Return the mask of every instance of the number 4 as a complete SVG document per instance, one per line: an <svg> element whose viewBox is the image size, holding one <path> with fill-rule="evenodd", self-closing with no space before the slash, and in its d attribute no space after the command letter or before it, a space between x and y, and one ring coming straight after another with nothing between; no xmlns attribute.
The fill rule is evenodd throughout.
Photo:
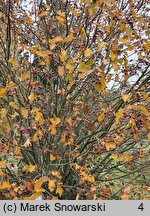
<svg viewBox="0 0 150 216"><path fill-rule="evenodd" d="M138 208L139 210L143 211L144 210L143 203L141 203Z"/></svg>

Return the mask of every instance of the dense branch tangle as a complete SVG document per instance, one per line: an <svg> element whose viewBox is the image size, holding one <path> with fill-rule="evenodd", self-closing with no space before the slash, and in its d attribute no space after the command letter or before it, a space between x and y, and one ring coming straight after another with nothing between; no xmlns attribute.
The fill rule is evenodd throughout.
<svg viewBox="0 0 150 216"><path fill-rule="evenodd" d="M0 125L0 136L2 149L1 160L8 162L11 155L15 158L13 163L18 165L16 174L7 165L7 177L16 175L15 181L29 181L32 185L45 175L44 194L45 198L51 198L57 195L56 190L61 188L65 189L61 199L74 199L77 195L81 198L91 198L91 192L87 193L87 188L97 188L97 194L92 193L92 199L95 195L98 199L106 195L99 193L101 187L106 187L108 182L113 185L115 179L118 185L133 183L137 181L142 181L141 185L149 182L145 172L141 173L140 169L146 167L149 162L148 154L149 148L147 144L149 125L148 121L149 97L148 93L149 71L149 62L148 53L149 45L147 41L148 33L148 6L147 1L100 1L88 1L84 0L76 1L60 1L44 0L29 2L27 8L24 1L11 1L7 2L1 0L0 15L1 26L0 39L0 75L0 110L1 114ZM53 188L47 184L47 176L53 183ZM27 196L37 192L33 189L26 194ZM24 197L24 189L20 197ZM111 192L106 197L111 198ZM137 178L138 174L144 178ZM61 193L57 194L60 199Z"/></svg>

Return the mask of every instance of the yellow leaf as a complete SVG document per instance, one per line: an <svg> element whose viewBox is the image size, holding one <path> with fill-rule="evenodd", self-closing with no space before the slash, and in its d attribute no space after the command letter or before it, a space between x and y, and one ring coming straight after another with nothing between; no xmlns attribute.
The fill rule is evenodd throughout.
<svg viewBox="0 0 150 216"><path fill-rule="evenodd" d="M82 38L85 38L86 37L86 33L84 28L82 27L80 31L80 34Z"/></svg>
<svg viewBox="0 0 150 216"><path fill-rule="evenodd" d="M147 108L143 105L138 105L137 108L145 114L147 114L145 115L149 114L149 112Z"/></svg>
<svg viewBox="0 0 150 216"><path fill-rule="evenodd" d="M131 97L131 96L130 92L129 94L126 94L122 95L122 98L124 102L129 102Z"/></svg>
<svg viewBox="0 0 150 216"><path fill-rule="evenodd" d="M117 125L120 121L120 119L123 115L123 110L124 109L120 108L115 115L117 117L115 119Z"/></svg>
<svg viewBox="0 0 150 216"><path fill-rule="evenodd" d="M44 123L44 119L43 115L37 107L37 109L35 108L34 107L33 112L35 120L35 121L39 122L40 125L43 125Z"/></svg>
<svg viewBox="0 0 150 216"><path fill-rule="evenodd" d="M25 19L25 22L29 25L31 25L35 22L29 17Z"/></svg>
<svg viewBox="0 0 150 216"><path fill-rule="evenodd" d="M60 174L60 171L52 171L52 175L58 178L59 179L63 178L62 177Z"/></svg>
<svg viewBox="0 0 150 216"><path fill-rule="evenodd" d="M56 160L56 158L51 152L50 154L50 161L52 161Z"/></svg>
<svg viewBox="0 0 150 216"><path fill-rule="evenodd" d="M117 154L114 154L114 153L110 155L110 159L112 159L117 160L118 158Z"/></svg>
<svg viewBox="0 0 150 216"><path fill-rule="evenodd" d="M70 125L74 124L72 123L72 119L70 118L66 118L66 122Z"/></svg>
<svg viewBox="0 0 150 216"><path fill-rule="evenodd" d="M6 168L6 162L4 161L0 161L0 168Z"/></svg>
<svg viewBox="0 0 150 216"><path fill-rule="evenodd" d="M119 38L118 41L125 44L127 46L129 44L128 40L127 40L124 38Z"/></svg>
<svg viewBox="0 0 150 216"><path fill-rule="evenodd" d="M56 185L55 186L56 182L55 180L49 180L48 183L48 187L51 193L54 189L55 189Z"/></svg>
<svg viewBox="0 0 150 216"><path fill-rule="evenodd" d="M19 108L14 102L10 102L9 105L15 109L18 110Z"/></svg>
<svg viewBox="0 0 150 216"><path fill-rule="evenodd" d="M124 31L125 27L125 24L122 22L119 23L119 24L121 32Z"/></svg>
<svg viewBox="0 0 150 216"><path fill-rule="evenodd" d="M1 177L5 177L6 175L1 169L0 171L0 175Z"/></svg>
<svg viewBox="0 0 150 216"><path fill-rule="evenodd" d="M56 127L52 126L50 126L51 133L54 135L57 134L57 130Z"/></svg>
<svg viewBox="0 0 150 216"><path fill-rule="evenodd" d="M52 200L58 200L58 197L56 196L54 196L53 195Z"/></svg>
<svg viewBox="0 0 150 216"><path fill-rule="evenodd" d="M41 12L38 16L41 17L45 16L50 12L46 11Z"/></svg>
<svg viewBox="0 0 150 216"><path fill-rule="evenodd" d="M140 156L141 158L144 157L144 152L142 151L140 151Z"/></svg>
<svg viewBox="0 0 150 216"><path fill-rule="evenodd" d="M115 61L117 57L117 56L114 52L110 51L110 56L113 62L114 61Z"/></svg>
<svg viewBox="0 0 150 216"><path fill-rule="evenodd" d="M70 90L73 85L74 85L75 81L73 80L68 84L67 89L68 90Z"/></svg>
<svg viewBox="0 0 150 216"><path fill-rule="evenodd" d="M90 70L91 70L91 66L90 65L85 63L82 61L81 60L79 67L78 65L77 70L80 72L84 72L82 73L87 72Z"/></svg>
<svg viewBox="0 0 150 216"><path fill-rule="evenodd" d="M59 56L62 62L65 62L67 59L67 51L63 49L62 48L61 54Z"/></svg>
<svg viewBox="0 0 150 216"><path fill-rule="evenodd" d="M37 166L35 165L29 165L28 168L29 173L34 172L37 168Z"/></svg>
<svg viewBox="0 0 150 216"><path fill-rule="evenodd" d="M13 119L20 114L16 113L18 112L14 112L13 116L12 114L11 117Z"/></svg>
<svg viewBox="0 0 150 216"><path fill-rule="evenodd" d="M17 65L18 67L17 60L18 59L9 59L8 61L11 65L12 63L13 68L16 69Z"/></svg>
<svg viewBox="0 0 150 216"><path fill-rule="evenodd" d="M1 184L0 185L0 190L9 189L11 188L11 184L7 181L5 181Z"/></svg>
<svg viewBox="0 0 150 216"><path fill-rule="evenodd" d="M108 150L117 148L116 147L116 143L113 141L105 141L107 142L103 142L103 144L106 148Z"/></svg>
<svg viewBox="0 0 150 216"><path fill-rule="evenodd" d="M43 134L41 130L39 130L34 134L33 139L34 143L35 142L42 139Z"/></svg>
<svg viewBox="0 0 150 216"><path fill-rule="evenodd" d="M74 69L73 65L69 62L67 62L65 66L66 68L69 72L70 73L71 73L75 70Z"/></svg>
<svg viewBox="0 0 150 216"><path fill-rule="evenodd" d="M28 109L27 109L23 107L22 109L21 107L21 113L26 120L28 117Z"/></svg>
<svg viewBox="0 0 150 216"><path fill-rule="evenodd" d="M0 97L1 97L7 93L7 89L6 88L2 88L1 90L0 88Z"/></svg>
<svg viewBox="0 0 150 216"><path fill-rule="evenodd" d="M35 96L33 92L29 95L29 97L28 98L30 102L33 102L35 98Z"/></svg>
<svg viewBox="0 0 150 216"><path fill-rule="evenodd" d="M63 192L63 190L61 186L59 185L61 184L57 184L56 194L59 194L60 198Z"/></svg>
<svg viewBox="0 0 150 216"><path fill-rule="evenodd" d="M77 11L70 7L70 12L76 16L78 16L78 15Z"/></svg>
<svg viewBox="0 0 150 216"><path fill-rule="evenodd" d="M68 35L65 39L64 38L62 42L65 43L72 41L74 37L73 34Z"/></svg>
<svg viewBox="0 0 150 216"><path fill-rule="evenodd" d="M104 112L103 114L102 112L98 118L99 123L100 122L104 120L105 116Z"/></svg>
<svg viewBox="0 0 150 216"><path fill-rule="evenodd" d="M23 81L29 78L30 78L30 72L29 72L22 74L20 78L22 79L20 80L24 80Z"/></svg>
<svg viewBox="0 0 150 216"><path fill-rule="evenodd" d="M100 51L105 47L107 43L105 42L99 42L98 49L98 51Z"/></svg>
<svg viewBox="0 0 150 216"><path fill-rule="evenodd" d="M91 183L95 183L95 181L94 176L92 176L88 175L85 179L87 181Z"/></svg>
<svg viewBox="0 0 150 216"><path fill-rule="evenodd" d="M50 122L51 122L53 126L55 126L61 122L61 119L57 117L55 118L50 118Z"/></svg>
<svg viewBox="0 0 150 216"><path fill-rule="evenodd" d="M84 52L84 56L87 58L91 57L92 53L93 52L89 49L91 48L86 48L86 50Z"/></svg>
<svg viewBox="0 0 150 216"><path fill-rule="evenodd" d="M8 110L4 108L3 108L1 109L0 110L0 114L2 119L6 118L6 116L8 112Z"/></svg>
<svg viewBox="0 0 150 216"><path fill-rule="evenodd" d="M150 103L150 98L147 93L146 94L143 90L143 92L140 92L140 96L144 98L146 101Z"/></svg>
<svg viewBox="0 0 150 216"><path fill-rule="evenodd" d="M46 64L46 63L42 61L43 62L41 62L37 65L41 66L45 66Z"/></svg>
<svg viewBox="0 0 150 216"><path fill-rule="evenodd" d="M24 200L36 200L41 194L41 192L37 192L35 193L29 197L25 197Z"/></svg>
<svg viewBox="0 0 150 216"><path fill-rule="evenodd" d="M66 23L66 22L65 18L61 16L57 15L56 14L56 18L62 26L63 25Z"/></svg>
<svg viewBox="0 0 150 216"><path fill-rule="evenodd" d="M41 187L44 182L48 181L48 177L46 176L42 177L40 179L36 180L35 184L34 185L34 190L37 192L44 192L45 190L45 189Z"/></svg>

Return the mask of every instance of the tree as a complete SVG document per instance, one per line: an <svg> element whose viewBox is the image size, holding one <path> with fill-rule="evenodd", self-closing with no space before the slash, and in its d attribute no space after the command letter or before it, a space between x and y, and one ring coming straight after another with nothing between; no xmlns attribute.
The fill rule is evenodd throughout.
<svg viewBox="0 0 150 216"><path fill-rule="evenodd" d="M26 3L20 1L0 0L0 17L1 21L0 40L0 114L0 150L1 154L0 169L1 182L0 189L5 199L36 199L40 194L45 199L134 199L148 198L149 182L149 150L148 140L150 136L149 131L149 82L150 78L149 69L148 15L149 11L148 2L144 0L135 1L129 0L115 1L63 0L54 1L50 0L45 1L37 0ZM146 191L143 196L139 195L141 189ZM6 196L6 190L10 190Z"/></svg>

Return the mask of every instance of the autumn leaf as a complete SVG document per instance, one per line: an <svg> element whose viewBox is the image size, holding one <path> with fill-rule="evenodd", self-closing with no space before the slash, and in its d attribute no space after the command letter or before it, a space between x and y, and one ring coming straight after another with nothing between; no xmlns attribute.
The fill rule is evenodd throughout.
<svg viewBox="0 0 150 216"><path fill-rule="evenodd" d="M29 165L28 168L29 173L30 173L34 172L37 168L37 166L35 165Z"/></svg>
<svg viewBox="0 0 150 216"><path fill-rule="evenodd" d="M103 144L106 148L108 151L112 149L115 149L116 147L116 143L113 141L107 141L103 142Z"/></svg>
<svg viewBox="0 0 150 216"><path fill-rule="evenodd" d="M78 71L84 73L85 72L89 72L87 71L91 70L91 66L90 65L85 63L82 61L81 61L77 69Z"/></svg>
<svg viewBox="0 0 150 216"><path fill-rule="evenodd" d="M33 139L34 143L35 142L42 139L43 135L42 131L40 130L36 130L38 131L34 134Z"/></svg>
<svg viewBox="0 0 150 216"><path fill-rule="evenodd" d="M121 116L122 118L123 116L123 109L121 108L116 112L115 116L117 117L115 118L116 124L119 124Z"/></svg>
<svg viewBox="0 0 150 216"><path fill-rule="evenodd" d="M72 41L74 38L73 34L68 35L66 38L64 38L62 42L65 43Z"/></svg>
<svg viewBox="0 0 150 216"><path fill-rule="evenodd" d="M57 184L56 194L59 194L60 198L62 196L63 190L61 186L59 185L61 184Z"/></svg>
<svg viewBox="0 0 150 216"><path fill-rule="evenodd" d="M117 56L114 52L111 51L110 54L111 60L114 62L116 60Z"/></svg>
<svg viewBox="0 0 150 216"><path fill-rule="evenodd" d="M40 179L36 180L35 184L34 185L34 190L37 192L44 192L45 190L45 189L41 187L44 182L48 181L48 177L46 176L42 177Z"/></svg>
<svg viewBox="0 0 150 216"><path fill-rule="evenodd" d="M118 155L113 153L113 154L110 155L110 159L118 160L116 159L118 159Z"/></svg>
<svg viewBox="0 0 150 216"><path fill-rule="evenodd" d="M98 118L99 123L100 122L104 120L105 116L105 114L103 113L101 113Z"/></svg>
<svg viewBox="0 0 150 216"><path fill-rule="evenodd" d="M4 161L0 161L0 168L6 168L6 162Z"/></svg>
<svg viewBox="0 0 150 216"><path fill-rule="evenodd" d="M120 196L121 200L130 200L131 196L130 194L125 194L127 193L123 194Z"/></svg>
<svg viewBox="0 0 150 216"><path fill-rule="evenodd" d="M44 11L39 14L38 15L40 18L47 15L49 12L48 11Z"/></svg>
<svg viewBox="0 0 150 216"><path fill-rule="evenodd" d="M28 109L27 109L24 107L21 108L21 113L24 118L27 119L28 117L29 112Z"/></svg>
<svg viewBox="0 0 150 216"><path fill-rule="evenodd" d="M65 62L67 59L67 51L63 49L62 48L61 54L59 56L62 62Z"/></svg>
<svg viewBox="0 0 150 216"><path fill-rule="evenodd" d="M55 190L56 184L56 180L50 179L48 181L48 187L51 193L52 191L53 193L54 188Z"/></svg>
<svg viewBox="0 0 150 216"><path fill-rule="evenodd" d="M24 200L36 200L41 194L41 192L37 192L35 193L29 197L25 197Z"/></svg>
<svg viewBox="0 0 150 216"><path fill-rule="evenodd" d="M33 92L29 95L29 97L28 98L30 102L33 102L35 100L35 96Z"/></svg>
<svg viewBox="0 0 150 216"><path fill-rule="evenodd" d="M23 81L27 79L30 78L30 72L25 72L27 73L22 74L20 78L21 78L22 82Z"/></svg>
<svg viewBox="0 0 150 216"><path fill-rule="evenodd" d="M58 178L59 179L63 178L62 177L60 173L60 171L52 171L52 175Z"/></svg>
<svg viewBox="0 0 150 216"><path fill-rule="evenodd" d="M15 104L17 103L11 102L8 104L15 109L18 110L19 110L19 107Z"/></svg>
<svg viewBox="0 0 150 216"><path fill-rule="evenodd" d="M24 144L23 146L26 147L26 148L31 146L32 145L29 138L28 138Z"/></svg>
<svg viewBox="0 0 150 216"><path fill-rule="evenodd" d="M52 161L56 160L56 158L51 152L50 154L50 161Z"/></svg>
<svg viewBox="0 0 150 216"><path fill-rule="evenodd" d="M66 23L65 17L64 19L64 16L60 15L56 15L56 18L62 26L63 25Z"/></svg>
<svg viewBox="0 0 150 216"><path fill-rule="evenodd" d="M84 52L84 56L87 58L91 57L92 53L93 52L89 49L91 48L86 48L86 50Z"/></svg>
<svg viewBox="0 0 150 216"><path fill-rule="evenodd" d="M56 127L61 121L60 118L56 117L57 118L50 118L51 126L50 124L49 130L51 130L51 132L54 136L57 132Z"/></svg>
<svg viewBox="0 0 150 216"><path fill-rule="evenodd" d="M84 28L81 28L80 33L80 34L82 38L86 38L86 33Z"/></svg>
<svg viewBox="0 0 150 216"><path fill-rule="evenodd" d="M131 97L131 96L130 92L129 94L126 94L122 95L122 98L124 102L129 102Z"/></svg>
<svg viewBox="0 0 150 216"><path fill-rule="evenodd" d="M4 88L0 89L0 97L1 97L7 93L7 88Z"/></svg>
<svg viewBox="0 0 150 216"><path fill-rule="evenodd" d="M7 189L7 190L11 188L11 184L7 181L5 181L1 184L0 185L0 190L2 190Z"/></svg>
<svg viewBox="0 0 150 216"><path fill-rule="evenodd" d="M61 77L62 76L65 74L64 68L59 66L58 69L58 73Z"/></svg>

